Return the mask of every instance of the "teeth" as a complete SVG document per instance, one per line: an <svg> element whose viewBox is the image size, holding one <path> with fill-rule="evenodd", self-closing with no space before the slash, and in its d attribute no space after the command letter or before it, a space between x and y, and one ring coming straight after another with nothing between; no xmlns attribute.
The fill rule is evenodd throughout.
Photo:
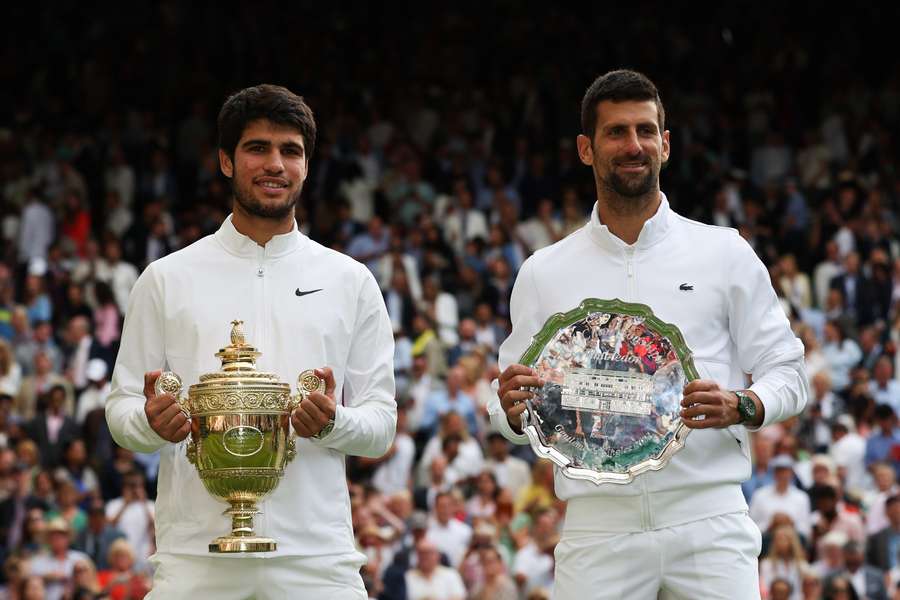
<svg viewBox="0 0 900 600"><path fill-rule="evenodd" d="M276 189L285 187L284 185L271 182L264 182L260 184L260 185L267 188Z"/></svg>

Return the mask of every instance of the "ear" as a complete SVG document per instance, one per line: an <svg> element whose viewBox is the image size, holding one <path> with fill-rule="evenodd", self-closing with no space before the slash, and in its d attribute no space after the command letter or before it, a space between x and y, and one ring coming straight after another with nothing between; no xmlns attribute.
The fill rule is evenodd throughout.
<svg viewBox="0 0 900 600"><path fill-rule="evenodd" d="M219 160L221 172L228 178L232 178L233 174L233 162L226 152L219 148L218 153Z"/></svg>
<svg viewBox="0 0 900 600"><path fill-rule="evenodd" d="M662 136L662 162L664 163L669 160L670 152L670 130L664 130Z"/></svg>
<svg viewBox="0 0 900 600"><path fill-rule="evenodd" d="M576 144L579 157L582 163L588 166L593 165L593 153L591 141L588 137L582 134L579 134L576 139Z"/></svg>

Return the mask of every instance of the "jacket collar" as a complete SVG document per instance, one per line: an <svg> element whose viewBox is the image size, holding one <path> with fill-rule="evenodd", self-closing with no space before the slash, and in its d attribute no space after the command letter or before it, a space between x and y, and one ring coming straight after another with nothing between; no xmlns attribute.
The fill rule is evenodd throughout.
<svg viewBox="0 0 900 600"><path fill-rule="evenodd" d="M606 225L600 221L596 201L593 207L588 227L591 238L598 244L609 250L642 249L648 248L665 238L671 228L674 218L674 214L671 210L665 194L661 193L661 202L655 214L644 223L636 242L630 246L611 232Z"/></svg>
<svg viewBox="0 0 900 600"><path fill-rule="evenodd" d="M280 257L303 247L308 243L308 238L300 232L295 221L291 232L273 236L265 246L261 247L252 239L236 230L232 222L232 214L229 215L214 235L219 243L229 252L235 255L245 257L257 257L261 255L268 258Z"/></svg>

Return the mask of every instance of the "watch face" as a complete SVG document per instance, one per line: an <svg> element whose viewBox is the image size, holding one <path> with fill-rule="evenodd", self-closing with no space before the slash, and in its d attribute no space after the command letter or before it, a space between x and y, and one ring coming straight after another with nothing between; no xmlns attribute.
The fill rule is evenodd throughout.
<svg viewBox="0 0 900 600"><path fill-rule="evenodd" d="M754 402L748 395L741 393L737 393L739 400L738 409L743 421L750 420L756 416L756 407Z"/></svg>

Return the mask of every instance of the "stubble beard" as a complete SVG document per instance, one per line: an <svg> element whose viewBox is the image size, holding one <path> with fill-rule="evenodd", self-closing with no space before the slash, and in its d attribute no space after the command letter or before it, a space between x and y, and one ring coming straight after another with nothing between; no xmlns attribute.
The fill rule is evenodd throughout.
<svg viewBox="0 0 900 600"><path fill-rule="evenodd" d="M281 204L265 204L255 197L251 190L246 189L236 183L236 177L232 179L232 190L235 203L240 206L243 211L252 216L264 219L276 220L283 220L293 213L299 201L302 190L302 183L295 192L288 196L287 200Z"/></svg>
<svg viewBox="0 0 900 600"><path fill-rule="evenodd" d="M658 198L660 168L651 159L648 163L649 169L645 176L638 178L626 178L618 175L612 167L605 178L597 172L596 178L609 207L613 212L624 215L640 213Z"/></svg>

